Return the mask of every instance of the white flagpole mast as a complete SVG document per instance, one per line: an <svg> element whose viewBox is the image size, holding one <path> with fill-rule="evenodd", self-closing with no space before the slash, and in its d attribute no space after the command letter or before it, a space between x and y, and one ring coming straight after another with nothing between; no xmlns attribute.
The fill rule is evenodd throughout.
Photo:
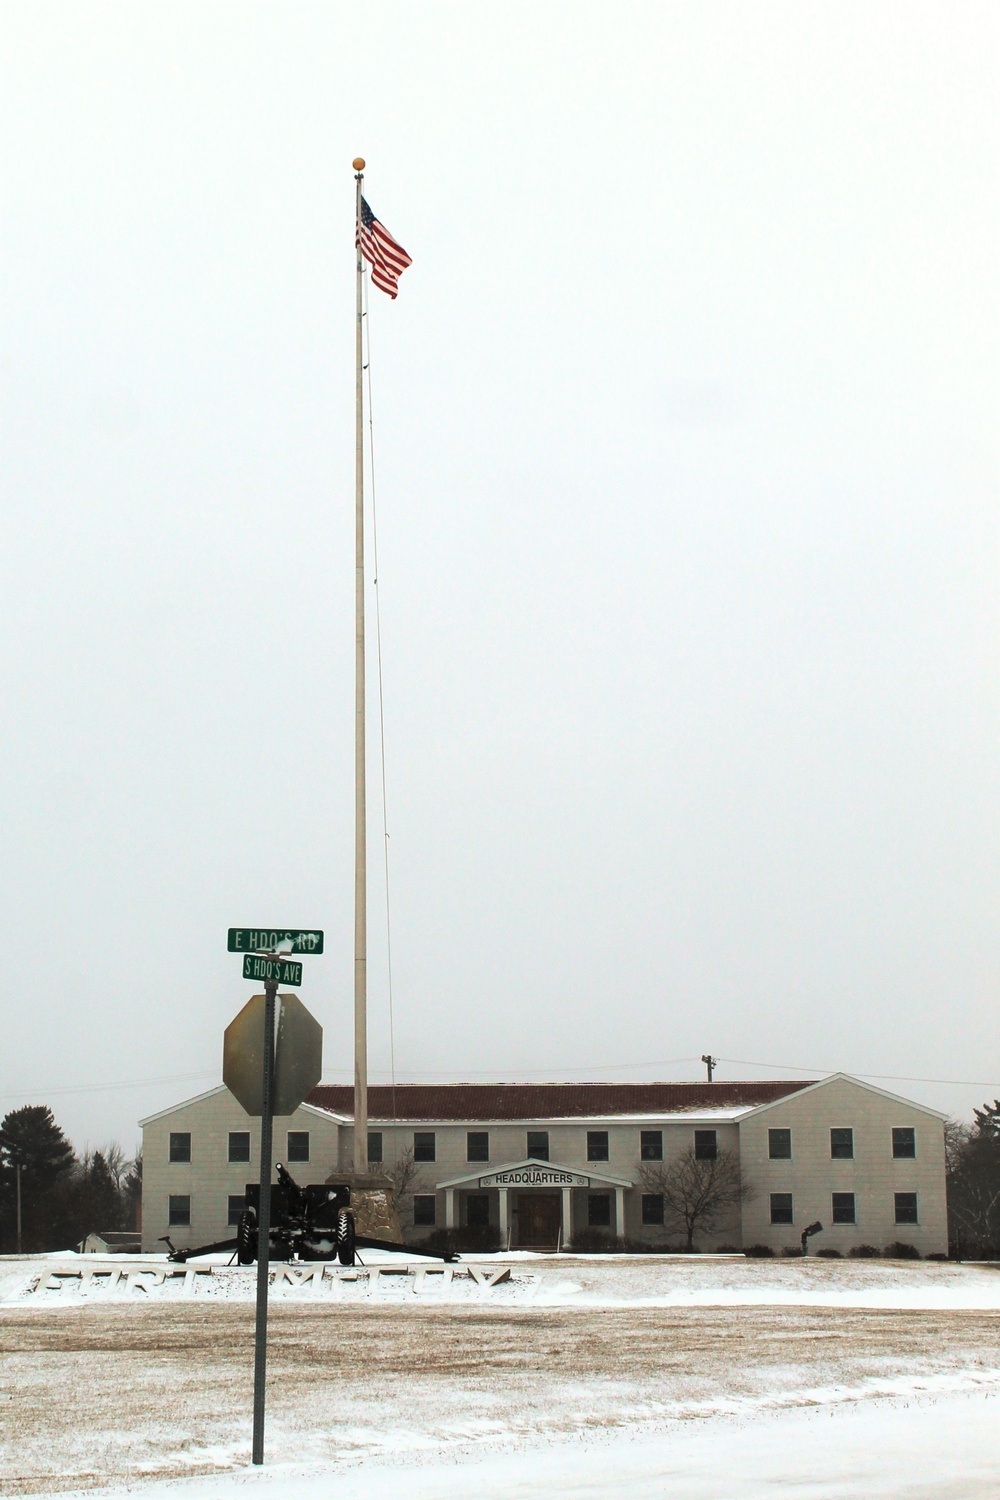
<svg viewBox="0 0 1000 1500"><path fill-rule="evenodd" d="M354 1030L355 1034L354 1129L354 1173L364 1176L368 1171L367 1026L366 795L364 506L362 341L363 261L360 237L364 158L354 159L356 186L356 426L355 441L356 493L356 698L355 769L356 773L355 846Z"/></svg>

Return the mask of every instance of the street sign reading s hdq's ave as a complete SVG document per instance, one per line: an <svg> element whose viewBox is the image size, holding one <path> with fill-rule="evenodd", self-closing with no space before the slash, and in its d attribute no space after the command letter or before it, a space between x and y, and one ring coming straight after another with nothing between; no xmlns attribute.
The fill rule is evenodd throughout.
<svg viewBox="0 0 1000 1500"><path fill-rule="evenodd" d="M267 928L263 929L228 929L228 951L244 953L272 953L284 950L297 954L322 954L324 933L320 930L296 930Z"/></svg>
<svg viewBox="0 0 1000 1500"><path fill-rule="evenodd" d="M244 956L243 978L256 981L265 981L272 980L280 984L298 987L302 982L303 967L301 962L248 953Z"/></svg>

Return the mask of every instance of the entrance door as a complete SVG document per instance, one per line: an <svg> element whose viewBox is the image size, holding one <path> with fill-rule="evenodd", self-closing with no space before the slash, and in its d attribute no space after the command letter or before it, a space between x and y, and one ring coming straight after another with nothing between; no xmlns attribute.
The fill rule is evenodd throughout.
<svg viewBox="0 0 1000 1500"><path fill-rule="evenodd" d="M561 1195L557 1192L521 1192L518 1201L518 1228L517 1243L520 1248L555 1250L558 1242L561 1219Z"/></svg>

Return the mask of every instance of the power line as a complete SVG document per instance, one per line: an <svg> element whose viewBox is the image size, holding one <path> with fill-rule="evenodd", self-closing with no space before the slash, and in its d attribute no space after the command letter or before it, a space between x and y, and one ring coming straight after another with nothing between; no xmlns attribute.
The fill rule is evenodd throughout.
<svg viewBox="0 0 1000 1500"><path fill-rule="evenodd" d="M887 1075L864 1072L857 1072L850 1075L860 1078L887 1081L909 1082L990 1089L998 1087L997 1081L943 1079L902 1075ZM827 1077L831 1072L845 1072L845 1069L809 1068L793 1065L778 1065L740 1059L720 1058L719 1061L739 1066L750 1066L778 1072L801 1072Z"/></svg>
<svg viewBox="0 0 1000 1500"><path fill-rule="evenodd" d="M150 1079L142 1079L85 1085L13 1090L0 1090L0 1098L52 1097L73 1094L117 1091L145 1087L152 1087L177 1083L209 1080L218 1078L218 1071L193 1073Z"/></svg>

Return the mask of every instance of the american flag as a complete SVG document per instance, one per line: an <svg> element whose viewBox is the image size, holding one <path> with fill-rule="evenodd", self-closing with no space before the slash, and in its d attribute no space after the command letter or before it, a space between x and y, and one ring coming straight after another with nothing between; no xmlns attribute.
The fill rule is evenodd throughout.
<svg viewBox="0 0 1000 1500"><path fill-rule="evenodd" d="M398 292L398 276L412 263L410 257L393 238L373 213L366 200L362 196L360 222L357 227L356 244L360 246L363 256L371 264L372 283L394 299Z"/></svg>

